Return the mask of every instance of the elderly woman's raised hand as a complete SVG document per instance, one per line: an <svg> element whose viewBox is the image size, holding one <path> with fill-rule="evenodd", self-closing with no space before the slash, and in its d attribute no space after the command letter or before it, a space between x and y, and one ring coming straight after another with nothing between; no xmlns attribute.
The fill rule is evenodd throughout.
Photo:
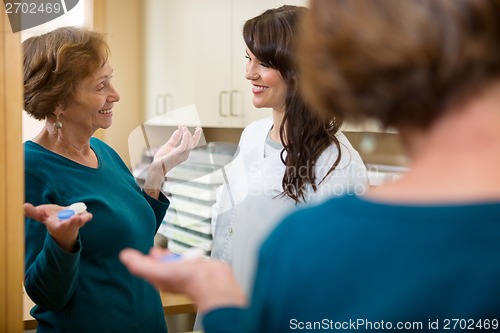
<svg viewBox="0 0 500 333"><path fill-rule="evenodd" d="M66 208L61 206L50 204L40 205L36 207L29 203L24 203L24 210L25 216L44 224L46 227L49 233L59 246L68 252L72 252L76 243L79 231L86 223L92 219L92 214L87 212L76 214L65 220L58 220L57 213Z"/></svg>
<svg viewBox="0 0 500 333"><path fill-rule="evenodd" d="M157 151L150 167L144 187L145 191L152 197L157 198L159 197L160 188L165 176L172 168L185 161L186 161L189 156L190 151L198 145L202 132L202 128L196 128L193 135L189 132L188 128L180 126L172 135L168 141Z"/></svg>

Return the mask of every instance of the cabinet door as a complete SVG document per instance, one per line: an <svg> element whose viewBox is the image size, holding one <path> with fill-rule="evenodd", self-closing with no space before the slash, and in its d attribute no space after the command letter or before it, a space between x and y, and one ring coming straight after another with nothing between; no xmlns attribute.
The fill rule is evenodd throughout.
<svg viewBox="0 0 500 333"><path fill-rule="evenodd" d="M170 93L167 83L166 76L157 74L167 72L166 52L167 40L161 38L159 31L167 30L167 26L166 22L169 21L168 12L168 2L160 0L147 0L145 4L144 45L144 85L145 111L146 119L150 119L161 113L166 111L167 104L162 101L158 101L161 95Z"/></svg>
<svg viewBox="0 0 500 333"><path fill-rule="evenodd" d="M195 90L192 83L196 81L196 68L191 66L195 52L193 37L195 31L192 23L196 21L195 16L196 12L191 9L192 1L172 0L148 0L146 7L145 32L145 91L147 114L148 119L173 109L195 103Z"/></svg>
<svg viewBox="0 0 500 333"><path fill-rule="evenodd" d="M231 91L231 20L231 0L179 0L190 4L191 8L196 14L192 16L190 27L191 33L189 42L191 52L188 66L193 67L195 78L193 86L196 98L195 102L202 121L202 126L217 127L233 127L230 107Z"/></svg>

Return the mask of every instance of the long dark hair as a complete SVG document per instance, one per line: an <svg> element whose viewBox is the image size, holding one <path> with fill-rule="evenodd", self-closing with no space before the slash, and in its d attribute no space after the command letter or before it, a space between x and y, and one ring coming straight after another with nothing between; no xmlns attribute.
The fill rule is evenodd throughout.
<svg viewBox="0 0 500 333"><path fill-rule="evenodd" d="M243 28L243 37L248 48L256 57L259 61L280 72L288 88L285 103L285 114L279 132L284 148L281 154L281 159L286 166L286 170L282 180L283 191L281 195L290 197L297 203L305 200L305 187L310 184L315 192L323 179L317 182L315 172L315 165L322 152L334 143L338 150L338 157L325 176L331 173L339 164L341 157L340 143L335 135L343 122L339 119L330 119L320 118L305 102L299 91L298 84L295 50L295 42L299 19L308 9L304 7L286 5L275 9L270 9L255 18L246 21Z"/></svg>

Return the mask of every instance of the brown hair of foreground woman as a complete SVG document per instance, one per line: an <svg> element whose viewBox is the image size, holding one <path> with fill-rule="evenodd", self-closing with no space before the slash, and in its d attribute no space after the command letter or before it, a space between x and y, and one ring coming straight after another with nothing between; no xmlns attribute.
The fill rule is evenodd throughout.
<svg viewBox="0 0 500 333"><path fill-rule="evenodd" d="M303 37L299 42L300 67L303 78L302 90L314 105L316 110L349 118L372 117L381 121L385 126L426 128L449 109L451 105L461 103L500 75L500 44L498 38L500 27L497 16L500 10L498 1L449 0L445 1L402 1L396 0L378 1L352 0L346 1L316 0L311 2L311 15L307 15L303 27ZM354 16L345 15L349 12L356 12Z"/></svg>

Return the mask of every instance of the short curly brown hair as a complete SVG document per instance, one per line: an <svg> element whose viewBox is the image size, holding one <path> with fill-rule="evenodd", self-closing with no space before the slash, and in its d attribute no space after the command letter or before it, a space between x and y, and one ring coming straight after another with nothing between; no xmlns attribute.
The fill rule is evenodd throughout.
<svg viewBox="0 0 500 333"><path fill-rule="evenodd" d="M311 10L302 23L301 36L299 40L299 66L303 78L301 88L314 107L330 116L334 114L350 120L369 117L379 120L384 126L407 127L426 129L452 105L462 101L500 77L500 0L385 0L311 0L310 5Z"/></svg>
<svg viewBox="0 0 500 333"><path fill-rule="evenodd" d="M32 37L23 42L24 62L24 108L27 113L39 120L43 120L51 116L58 104L65 105L74 98L75 90L79 82L90 75L106 63L109 55L109 48L105 40L104 34L77 27L63 27L39 36Z"/></svg>

